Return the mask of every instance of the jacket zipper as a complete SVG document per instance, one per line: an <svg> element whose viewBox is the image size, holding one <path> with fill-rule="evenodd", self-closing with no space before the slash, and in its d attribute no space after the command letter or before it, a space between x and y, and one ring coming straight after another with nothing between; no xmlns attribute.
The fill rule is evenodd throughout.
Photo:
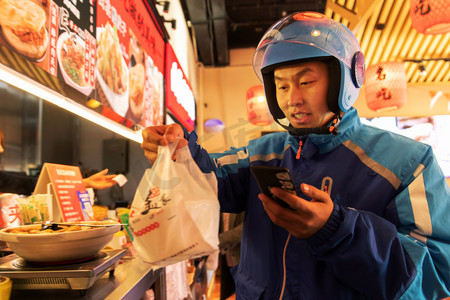
<svg viewBox="0 0 450 300"><path fill-rule="evenodd" d="M299 159L300 157L303 145L303 141L301 139L299 142L299 148L297 152L296 159Z"/></svg>
<svg viewBox="0 0 450 300"><path fill-rule="evenodd" d="M289 233L289 234L286 241L283 253L283 279L281 292L279 298L279 300L281 300L283 297L285 289L286 281L286 254L287 246L291 236L291 233ZM301 139L299 142L299 148L296 155L296 159L300 159L301 153L303 146L303 142Z"/></svg>

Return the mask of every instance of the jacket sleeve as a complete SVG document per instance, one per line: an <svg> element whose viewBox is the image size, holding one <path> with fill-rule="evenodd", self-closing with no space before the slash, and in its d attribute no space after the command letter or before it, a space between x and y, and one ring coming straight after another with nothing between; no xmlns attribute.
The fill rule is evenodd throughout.
<svg viewBox="0 0 450 300"><path fill-rule="evenodd" d="M204 173L214 172L217 178L218 184L218 196L220 203L221 211L225 212L236 213L242 212L245 208L246 204L245 200L248 193L249 169L249 159L247 147L236 148L232 148L222 153L214 153L210 154L197 143L197 136L195 132L185 135L189 143L188 146L195 162Z"/></svg>
<svg viewBox="0 0 450 300"><path fill-rule="evenodd" d="M395 204L401 225L397 227L385 219L368 211L360 211L335 204L334 210L326 225L316 234L307 240L314 256L332 266L333 272L347 285L371 298L380 299L442 299L450 295L450 194L448 185L430 147L422 158L419 165L404 178L404 187L393 200ZM367 270L362 273L355 270Z"/></svg>
<svg viewBox="0 0 450 300"><path fill-rule="evenodd" d="M415 171L412 182L396 198L396 205L402 225L399 229L399 237L405 250L414 263L417 273L411 284L401 298L408 299L421 299L440 299L450 295L450 193L448 185L436 159L430 147L424 159Z"/></svg>

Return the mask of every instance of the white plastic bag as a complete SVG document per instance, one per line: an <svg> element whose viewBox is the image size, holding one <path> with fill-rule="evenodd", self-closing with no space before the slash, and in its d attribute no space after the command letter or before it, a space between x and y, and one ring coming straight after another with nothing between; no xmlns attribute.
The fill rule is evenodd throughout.
<svg viewBox="0 0 450 300"><path fill-rule="evenodd" d="M129 222L134 239L133 244L140 257L145 261L158 266L165 266L188 259L208 255L218 249L219 209L219 203L217 197L217 180L214 174L203 174L193 159L187 146L178 150L176 154L176 161L172 160L173 153L170 146L158 146L158 157L151 169L147 169L139 185L132 203Z"/></svg>

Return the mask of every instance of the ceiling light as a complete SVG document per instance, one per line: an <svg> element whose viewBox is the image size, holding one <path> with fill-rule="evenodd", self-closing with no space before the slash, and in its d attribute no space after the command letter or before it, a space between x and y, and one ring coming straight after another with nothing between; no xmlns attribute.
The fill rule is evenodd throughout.
<svg viewBox="0 0 450 300"><path fill-rule="evenodd" d="M420 63L418 67L419 68L420 76L425 76L427 75L427 71L424 64L422 63Z"/></svg>
<svg viewBox="0 0 450 300"><path fill-rule="evenodd" d="M375 25L375 29L378 30L384 30L386 26L386 25L382 23L378 23Z"/></svg>
<svg viewBox="0 0 450 300"><path fill-rule="evenodd" d="M223 131L225 127L224 122L219 119L207 119L209 120L205 121L204 126L205 131L209 133L215 133Z"/></svg>
<svg viewBox="0 0 450 300"><path fill-rule="evenodd" d="M439 91L435 94L434 95L430 100L430 109L432 109L436 103L439 98L443 95L443 92L441 91Z"/></svg>

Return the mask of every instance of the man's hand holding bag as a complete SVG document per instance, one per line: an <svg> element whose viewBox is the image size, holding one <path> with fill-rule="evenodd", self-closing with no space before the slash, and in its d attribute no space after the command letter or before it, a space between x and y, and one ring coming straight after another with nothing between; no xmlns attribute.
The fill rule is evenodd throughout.
<svg viewBox="0 0 450 300"><path fill-rule="evenodd" d="M217 181L215 175L202 173L193 159L187 146L176 151L176 162L172 160L173 152L172 145L158 147L158 157L151 169L147 169L139 185L132 203L129 222L134 239L133 244L139 255L145 261L160 266L164 266L188 259L208 255L218 249L219 207L217 196Z"/></svg>

